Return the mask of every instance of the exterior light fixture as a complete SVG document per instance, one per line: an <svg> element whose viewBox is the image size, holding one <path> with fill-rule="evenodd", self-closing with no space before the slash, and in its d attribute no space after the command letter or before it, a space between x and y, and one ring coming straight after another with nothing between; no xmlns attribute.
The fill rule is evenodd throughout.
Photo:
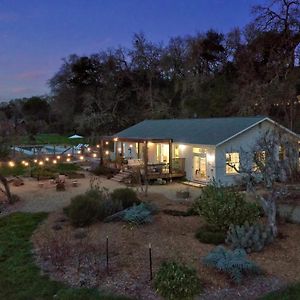
<svg viewBox="0 0 300 300"><path fill-rule="evenodd" d="M118 150L120 153L122 149L119 147Z"/></svg>
<svg viewBox="0 0 300 300"><path fill-rule="evenodd" d="M113 139L113 141L117 142L118 140L117 136L116 138Z"/></svg>
<svg viewBox="0 0 300 300"><path fill-rule="evenodd" d="M134 146L131 144L128 146L131 148Z"/></svg>
<svg viewBox="0 0 300 300"><path fill-rule="evenodd" d="M55 157L58 159L59 159L62 157L60 156Z"/></svg>
<svg viewBox="0 0 300 300"><path fill-rule="evenodd" d="M57 160L53 160L53 164L57 164Z"/></svg>
<svg viewBox="0 0 300 300"><path fill-rule="evenodd" d="M109 153L108 149L107 151L106 149L105 154L108 155Z"/></svg>
<svg viewBox="0 0 300 300"><path fill-rule="evenodd" d="M66 155L69 157L72 155L69 153Z"/></svg>
<svg viewBox="0 0 300 300"><path fill-rule="evenodd" d="M93 157L96 158L97 156L97 154L95 153L93 153Z"/></svg>
<svg viewBox="0 0 300 300"><path fill-rule="evenodd" d="M81 154L81 151L77 151L78 154Z"/></svg>
<svg viewBox="0 0 300 300"><path fill-rule="evenodd" d="M100 148L100 145L98 144L95 146L98 148Z"/></svg>
<svg viewBox="0 0 300 300"><path fill-rule="evenodd" d="M85 158L82 156L80 156L80 160L83 160Z"/></svg>
<svg viewBox="0 0 300 300"><path fill-rule="evenodd" d="M89 148L88 146L87 151L90 152L91 150L90 146Z"/></svg>
<svg viewBox="0 0 300 300"><path fill-rule="evenodd" d="M24 164L26 167L30 165L28 164L30 163L26 162Z"/></svg>
<svg viewBox="0 0 300 300"><path fill-rule="evenodd" d="M34 163L37 163L38 162L36 158L34 161Z"/></svg>
<svg viewBox="0 0 300 300"><path fill-rule="evenodd" d="M12 161L11 161L7 164L11 167L14 167L15 165L16 164Z"/></svg>
<svg viewBox="0 0 300 300"><path fill-rule="evenodd" d="M66 161L69 162L70 162L70 158L67 158Z"/></svg>
<svg viewBox="0 0 300 300"><path fill-rule="evenodd" d="M181 144L180 146L179 144L179 149L182 150L183 150L187 147L186 146Z"/></svg>
<svg viewBox="0 0 300 300"><path fill-rule="evenodd" d="M107 145L110 143L107 141L104 143Z"/></svg>
<svg viewBox="0 0 300 300"><path fill-rule="evenodd" d="M44 163L45 162L41 161L40 160L39 165L43 165Z"/></svg>
<svg viewBox="0 0 300 300"><path fill-rule="evenodd" d="M47 161L49 161L49 158L47 157L44 159Z"/></svg>

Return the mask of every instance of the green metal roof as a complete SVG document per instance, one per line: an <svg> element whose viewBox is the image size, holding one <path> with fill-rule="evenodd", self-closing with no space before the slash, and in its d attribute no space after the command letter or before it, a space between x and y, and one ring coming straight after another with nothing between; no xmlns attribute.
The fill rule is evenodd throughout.
<svg viewBox="0 0 300 300"><path fill-rule="evenodd" d="M189 119L176 119L154 120L146 120L128 128L114 135L114 137L140 139L171 139L175 142L184 143L210 145L216 145L230 138L251 126L267 118L263 116L259 116L255 117L239 117L217 118Z"/></svg>

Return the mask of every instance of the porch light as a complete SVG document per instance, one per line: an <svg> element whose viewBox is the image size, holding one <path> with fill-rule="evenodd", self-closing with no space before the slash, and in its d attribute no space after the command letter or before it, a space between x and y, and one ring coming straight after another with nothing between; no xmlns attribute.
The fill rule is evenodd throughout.
<svg viewBox="0 0 300 300"><path fill-rule="evenodd" d="M117 142L118 140L118 138L114 138L113 141Z"/></svg>
<svg viewBox="0 0 300 300"><path fill-rule="evenodd" d="M207 162L211 164L214 163L215 159L215 155L213 154L209 154L208 152L207 157Z"/></svg>
<svg viewBox="0 0 300 300"><path fill-rule="evenodd" d="M14 167L15 165L16 164L12 161L11 161L7 164L11 167Z"/></svg>
<svg viewBox="0 0 300 300"><path fill-rule="evenodd" d="M131 148L134 146L131 144L128 146Z"/></svg>
<svg viewBox="0 0 300 300"><path fill-rule="evenodd" d="M53 160L53 164L57 164L57 160Z"/></svg>

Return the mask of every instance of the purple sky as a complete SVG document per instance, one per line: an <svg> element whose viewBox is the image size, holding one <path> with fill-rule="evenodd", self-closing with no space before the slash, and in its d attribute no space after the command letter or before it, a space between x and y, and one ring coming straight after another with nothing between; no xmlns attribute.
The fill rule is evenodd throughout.
<svg viewBox="0 0 300 300"><path fill-rule="evenodd" d="M104 0L0 0L0 101L7 100L13 98L44 94L48 92L47 80L57 71L61 64L61 59L73 53L80 54L90 54L109 47L126 46L130 45L134 32L143 31L150 40L166 43L171 36L192 34L212 28L226 33L235 26L243 26L250 21L250 6L263 2L263 0Z"/></svg>

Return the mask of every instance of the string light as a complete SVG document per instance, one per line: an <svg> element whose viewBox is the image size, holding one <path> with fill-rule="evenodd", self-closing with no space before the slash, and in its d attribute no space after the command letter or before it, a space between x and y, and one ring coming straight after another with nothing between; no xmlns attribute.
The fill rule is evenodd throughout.
<svg viewBox="0 0 300 300"><path fill-rule="evenodd" d="M95 153L93 153L93 157L96 158L97 156L97 154Z"/></svg>
<svg viewBox="0 0 300 300"><path fill-rule="evenodd" d="M55 157L59 160L61 157L62 156L59 156Z"/></svg>
<svg viewBox="0 0 300 300"><path fill-rule="evenodd" d="M98 144L95 146L98 148L100 148L100 145Z"/></svg>
<svg viewBox="0 0 300 300"><path fill-rule="evenodd" d="M49 161L49 158L47 157L44 159L47 161Z"/></svg>
<svg viewBox="0 0 300 300"><path fill-rule="evenodd" d="M110 143L107 141L104 143L107 145Z"/></svg>
<svg viewBox="0 0 300 300"><path fill-rule="evenodd" d="M78 154L81 154L81 151L77 151Z"/></svg>
<svg viewBox="0 0 300 300"><path fill-rule="evenodd" d="M66 155L69 157L72 155L69 153Z"/></svg>
<svg viewBox="0 0 300 300"><path fill-rule="evenodd" d="M11 161L7 164L11 167L14 167L15 165L16 164L12 161Z"/></svg>
<svg viewBox="0 0 300 300"><path fill-rule="evenodd" d="M106 149L105 154L108 155L109 153L108 149L107 151Z"/></svg>
<svg viewBox="0 0 300 300"><path fill-rule="evenodd" d="M41 161L40 160L39 165L43 165L44 163L45 162Z"/></svg>
<svg viewBox="0 0 300 300"><path fill-rule="evenodd" d="M88 146L87 151L90 152L91 150L90 146L89 148Z"/></svg>
<svg viewBox="0 0 300 300"><path fill-rule="evenodd" d="M70 162L70 158L67 158L66 161L69 162Z"/></svg>
<svg viewBox="0 0 300 300"><path fill-rule="evenodd" d="M57 160L53 160L53 164L57 164Z"/></svg>
<svg viewBox="0 0 300 300"><path fill-rule="evenodd" d="M30 163L26 162L24 164L26 167L30 165L28 164Z"/></svg>
<svg viewBox="0 0 300 300"><path fill-rule="evenodd" d="M37 163L39 161L36 159L34 159L34 163Z"/></svg>
<svg viewBox="0 0 300 300"><path fill-rule="evenodd" d="M83 160L85 158L82 156L80 156L80 160Z"/></svg>

